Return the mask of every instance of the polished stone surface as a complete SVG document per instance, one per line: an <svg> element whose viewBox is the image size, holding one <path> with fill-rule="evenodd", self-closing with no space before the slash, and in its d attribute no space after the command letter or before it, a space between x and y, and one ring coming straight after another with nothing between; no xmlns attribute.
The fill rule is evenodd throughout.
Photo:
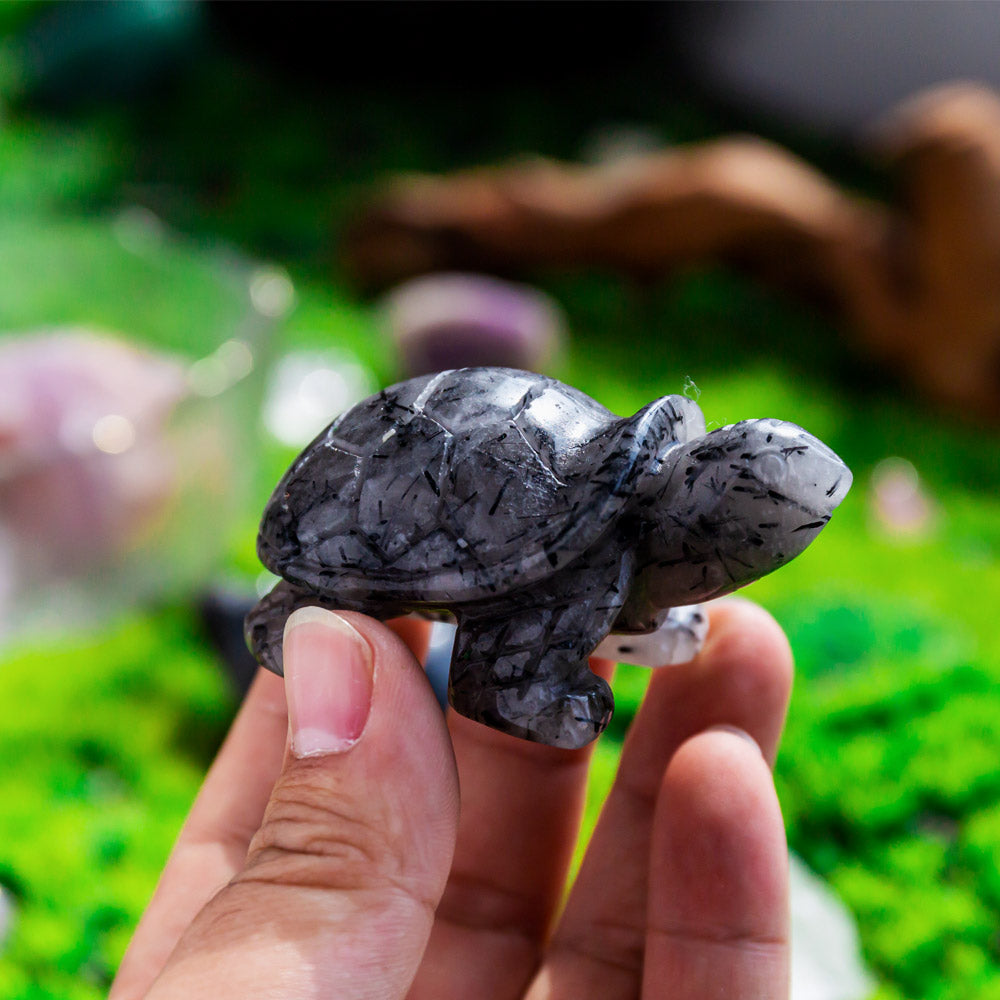
<svg viewBox="0 0 1000 1000"><path fill-rule="evenodd" d="M588 668L587 659L611 631L636 637L662 628L667 610L720 597L777 568L802 551L823 527L850 487L851 474L832 450L794 424L768 419L746 421L707 433L700 409L685 396L666 396L621 419L585 394L545 376L503 368L472 368L411 379L372 396L341 416L299 456L278 485L263 516L257 549L264 564L284 579L247 617L247 641L262 664L281 673L280 644L284 619L303 603L359 611L384 619L408 612L456 617L458 624L448 695L455 710L509 734L561 747L583 747L604 729L614 708L611 690Z"/></svg>

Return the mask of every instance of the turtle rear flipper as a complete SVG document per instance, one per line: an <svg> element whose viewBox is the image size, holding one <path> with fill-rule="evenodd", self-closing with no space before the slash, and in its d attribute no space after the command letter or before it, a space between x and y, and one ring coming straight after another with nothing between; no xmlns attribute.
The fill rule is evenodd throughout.
<svg viewBox="0 0 1000 1000"><path fill-rule="evenodd" d="M519 643L505 643L525 631L534 631L543 612L527 612L498 626L493 622L463 623L457 632L448 689L449 703L457 713L510 735L553 746L575 750L593 741L606 727L613 713L613 695L606 681L590 671L585 658L548 647L524 649ZM489 655L500 643L506 644L494 655Z"/></svg>

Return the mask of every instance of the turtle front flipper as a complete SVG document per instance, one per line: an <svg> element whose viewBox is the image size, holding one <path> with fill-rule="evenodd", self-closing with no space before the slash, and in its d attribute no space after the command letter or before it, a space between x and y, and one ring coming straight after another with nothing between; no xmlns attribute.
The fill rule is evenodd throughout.
<svg viewBox="0 0 1000 1000"><path fill-rule="evenodd" d="M547 581L487 607L459 610L459 622L449 680L449 701L456 712L510 735L557 747L577 749L593 741L606 727L613 713L613 696L609 685L589 669L588 658L619 613L631 574L631 557L609 544L594 558L590 552Z"/></svg>
<svg viewBox="0 0 1000 1000"><path fill-rule="evenodd" d="M277 675L283 676L282 644L285 624L292 612L303 606L316 606L335 611L342 610L358 611L383 620L397 615L403 611L383 602L373 603L325 596L282 580L251 609L244 622L244 633L248 649L260 664Z"/></svg>

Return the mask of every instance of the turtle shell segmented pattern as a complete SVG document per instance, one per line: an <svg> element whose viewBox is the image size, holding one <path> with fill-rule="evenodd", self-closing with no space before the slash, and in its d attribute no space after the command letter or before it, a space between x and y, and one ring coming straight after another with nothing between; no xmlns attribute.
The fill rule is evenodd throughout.
<svg viewBox="0 0 1000 1000"><path fill-rule="evenodd" d="M265 513L258 547L263 562L273 571L299 585L345 597L377 593L388 599L429 603L476 600L535 582L561 567L592 545L630 497L634 481L683 425L685 414L660 400L626 423L580 391L541 375L505 369L485 368L448 371L392 386L348 411L315 440L279 483Z"/></svg>

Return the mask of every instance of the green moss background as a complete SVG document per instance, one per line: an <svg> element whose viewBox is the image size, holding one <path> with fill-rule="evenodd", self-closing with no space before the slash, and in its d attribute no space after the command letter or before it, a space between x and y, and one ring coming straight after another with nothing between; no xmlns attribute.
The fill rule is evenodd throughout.
<svg viewBox="0 0 1000 1000"><path fill-rule="evenodd" d="M750 590L787 628L797 659L797 680L777 777L791 845L841 896L859 920L864 951L886 998L1000 998L1000 637L1000 452L997 433L931 412L888 374L869 369L825 314L722 270L713 269L641 290L600 274L539 277L568 313L573 338L560 374L620 413L633 412L653 397L696 383L707 419L718 422L770 414L801 423L833 446L855 470L855 488L819 541L800 559ZM890 185L844 149L756 122L739 122L686 93L652 94L639 67L613 87L516 89L482 95L475 107L446 93L401 93L387 88L312 94L211 48L190 60L169 87L137 99L106 99L55 113L12 88L0 132L0 332L65 322L108 325L141 341L195 357L243 315L231 282L256 260L287 267L296 287L296 308L267 335L267 358L296 347L336 345L354 354L384 382L394 377L394 360L368 305L351 292L336 269L335 251L340 224L364 188L389 169L444 169L530 151L572 157L589 129L606 121L641 122L667 141L686 141L741 128L761 128L856 187L878 194ZM138 607L124 607L82 632L25 640L0 652L0 878L17 903L15 930L0 950L0 996L92 999L102 996L237 700L198 625L195 587ZM253 427L238 456L249 481L203 581L254 579L253 537L259 508L291 454ZM934 531L917 543L893 542L873 532L869 515L871 471L887 455L912 460L941 513ZM616 682L618 715L598 751L588 822L611 778L622 734L646 684L646 672L624 667ZM157 211L175 233L139 263L114 236L119 211L137 202ZM47 5L10 3L0 8L0 34L10 46Z"/></svg>

